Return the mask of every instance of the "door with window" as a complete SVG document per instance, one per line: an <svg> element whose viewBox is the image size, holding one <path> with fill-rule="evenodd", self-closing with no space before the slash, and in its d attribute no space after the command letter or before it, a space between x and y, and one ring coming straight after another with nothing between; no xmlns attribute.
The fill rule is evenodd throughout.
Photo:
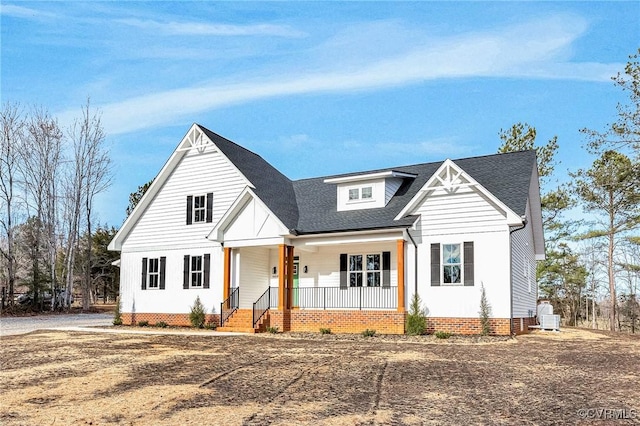
<svg viewBox="0 0 640 426"><path fill-rule="evenodd" d="M299 289L298 291L299 285L299 263L298 261L294 261L293 268L293 307L298 307L299 305Z"/></svg>

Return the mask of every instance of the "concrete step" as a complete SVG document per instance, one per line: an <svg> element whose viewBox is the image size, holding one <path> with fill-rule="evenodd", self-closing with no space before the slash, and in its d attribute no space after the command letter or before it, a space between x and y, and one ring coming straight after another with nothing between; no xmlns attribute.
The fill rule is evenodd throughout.
<svg viewBox="0 0 640 426"><path fill-rule="evenodd" d="M225 325L224 327L219 327L215 330L225 332L232 332L251 333L256 333L256 330L252 328L248 327L244 327L230 326Z"/></svg>

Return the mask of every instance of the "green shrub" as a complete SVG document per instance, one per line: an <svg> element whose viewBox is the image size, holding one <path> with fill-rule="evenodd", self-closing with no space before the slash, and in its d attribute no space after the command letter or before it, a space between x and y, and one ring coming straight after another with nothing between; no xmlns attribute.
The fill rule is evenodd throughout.
<svg viewBox="0 0 640 426"><path fill-rule="evenodd" d="M376 330L368 329L367 329L363 331L362 334L365 337L372 337L376 334Z"/></svg>
<svg viewBox="0 0 640 426"><path fill-rule="evenodd" d="M136 324L140 327L145 327L149 326L149 321L145 320L141 321L140 321Z"/></svg>
<svg viewBox="0 0 640 426"><path fill-rule="evenodd" d="M215 330L217 327L217 323L211 320L209 322L208 320L204 326L205 329L211 330Z"/></svg>
<svg viewBox="0 0 640 426"><path fill-rule="evenodd" d="M425 334L427 328L426 317L425 312L420 308L421 303L421 299L417 292L413 295L406 321L406 334L411 335L420 335Z"/></svg>
<svg viewBox="0 0 640 426"><path fill-rule="evenodd" d="M436 331L435 334L436 338L441 339L447 339L452 336L452 333L444 331Z"/></svg>
<svg viewBox="0 0 640 426"><path fill-rule="evenodd" d="M199 296L197 296L193 306L192 306L190 311L189 318L191 325L196 328L203 328L205 323L205 308L200 299Z"/></svg>
<svg viewBox="0 0 640 426"><path fill-rule="evenodd" d="M276 334L280 331L279 330L277 326L272 327L270 326L266 328L267 332L268 332L272 334Z"/></svg>
<svg viewBox="0 0 640 426"><path fill-rule="evenodd" d="M121 305L120 298L119 295L116 301L116 305L114 313L113 325L114 325L118 326L123 324L123 322L121 312Z"/></svg>
<svg viewBox="0 0 640 426"><path fill-rule="evenodd" d="M155 327L163 328L165 328L169 325L167 323L163 321L156 322Z"/></svg>
<svg viewBox="0 0 640 426"><path fill-rule="evenodd" d="M320 333L324 335L329 334L331 334L331 329L329 328L320 328Z"/></svg>
<svg viewBox="0 0 640 426"><path fill-rule="evenodd" d="M479 313L481 325L481 334L486 336L490 334L490 325L491 307L487 300L486 296L486 292L483 284L481 284L481 290L480 309Z"/></svg>

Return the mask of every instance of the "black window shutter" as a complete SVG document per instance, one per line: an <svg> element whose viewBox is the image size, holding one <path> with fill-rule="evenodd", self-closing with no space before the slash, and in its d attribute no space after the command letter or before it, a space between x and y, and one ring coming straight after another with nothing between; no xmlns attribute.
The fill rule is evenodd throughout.
<svg viewBox="0 0 640 426"><path fill-rule="evenodd" d="M190 262L190 256L188 255L184 255L184 259L183 280L183 286L184 290L189 288Z"/></svg>
<svg viewBox="0 0 640 426"><path fill-rule="evenodd" d="M390 287L390 269L391 259L390 252L386 251L382 253L382 287Z"/></svg>
<svg viewBox="0 0 640 426"><path fill-rule="evenodd" d="M206 198L206 220L207 224L212 222L212 218L213 198L213 193L207 193Z"/></svg>
<svg viewBox="0 0 640 426"><path fill-rule="evenodd" d="M142 290L146 290L147 286L147 260L149 260L145 257L146 258L142 258L142 267L141 284L141 288Z"/></svg>
<svg viewBox="0 0 640 426"><path fill-rule="evenodd" d="M204 264L203 269L204 267L203 280L203 288L207 289L208 288L210 287L210 254L204 254Z"/></svg>
<svg viewBox="0 0 640 426"><path fill-rule="evenodd" d="M187 196L186 218L186 224L188 225L192 224L192 220L193 212L192 214L193 204L193 196Z"/></svg>
<svg viewBox="0 0 640 426"><path fill-rule="evenodd" d="M160 262L159 269L160 267L159 276L159 289L162 289L161 290L165 289L165 283L166 263L166 257L160 257Z"/></svg>
<svg viewBox="0 0 640 426"><path fill-rule="evenodd" d="M431 286L440 286L440 243L431 244Z"/></svg>
<svg viewBox="0 0 640 426"><path fill-rule="evenodd" d="M464 242L464 286L474 286L474 242Z"/></svg>
<svg viewBox="0 0 640 426"><path fill-rule="evenodd" d="M340 254L340 288L347 288L348 286L347 260L347 254Z"/></svg>

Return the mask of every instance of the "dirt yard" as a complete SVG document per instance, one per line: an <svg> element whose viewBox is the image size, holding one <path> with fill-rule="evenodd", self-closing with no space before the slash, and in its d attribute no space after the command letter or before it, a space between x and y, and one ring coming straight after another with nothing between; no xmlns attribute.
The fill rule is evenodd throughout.
<svg viewBox="0 0 640 426"><path fill-rule="evenodd" d="M2 364L0 375L0 425L208 425L327 424L335 425L510 424L610 424L614 416L627 418L612 421L617 425L640 423L640 338L566 329L561 334L541 333L510 339L451 339L444 341L429 338L298 335L265 335L236 337L131 335L48 331L1 338Z"/></svg>

